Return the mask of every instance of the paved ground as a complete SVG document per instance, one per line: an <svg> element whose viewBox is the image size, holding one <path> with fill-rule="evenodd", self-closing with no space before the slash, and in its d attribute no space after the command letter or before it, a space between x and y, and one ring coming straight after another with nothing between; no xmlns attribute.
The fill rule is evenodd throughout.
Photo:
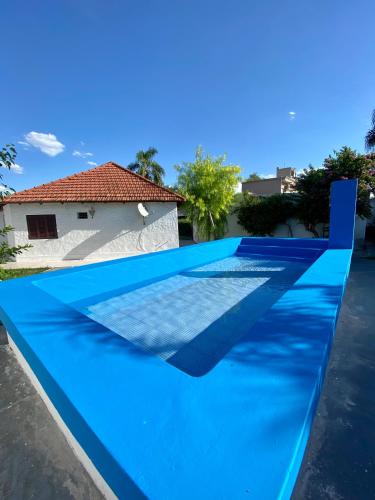
<svg viewBox="0 0 375 500"><path fill-rule="evenodd" d="M333 350L309 445L294 493L294 500L317 499L353 499L358 500L375 498L375 261L356 258L353 262L349 283L338 327ZM20 368L0 332L0 382L0 498L8 500L44 500L57 499L98 500L102 498L85 471L76 458L37 394Z"/></svg>
<svg viewBox="0 0 375 500"><path fill-rule="evenodd" d="M102 498L92 481L73 453L45 406L17 362L13 354L5 343L5 336L3 330L0 334L0 390L0 499L9 500L58 500L98 500Z"/></svg>
<svg viewBox="0 0 375 500"><path fill-rule="evenodd" d="M307 450L294 493L294 500L341 499L365 500L375 498L375 264L375 260L354 258L347 290L339 321L334 344L322 393Z"/></svg>

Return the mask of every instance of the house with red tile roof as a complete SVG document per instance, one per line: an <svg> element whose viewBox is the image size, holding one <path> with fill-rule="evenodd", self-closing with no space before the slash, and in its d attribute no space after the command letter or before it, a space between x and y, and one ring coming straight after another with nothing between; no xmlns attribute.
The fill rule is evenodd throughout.
<svg viewBox="0 0 375 500"><path fill-rule="evenodd" d="M4 224L13 226L15 230L8 235L9 244L14 245L32 244L31 248L15 258L19 262L38 262L47 264L53 261L100 260L119 258L126 256L178 247L177 205L185 200L182 196L143 177L113 162L109 162L97 167L58 180L16 193L5 198L3 202L3 214Z"/></svg>

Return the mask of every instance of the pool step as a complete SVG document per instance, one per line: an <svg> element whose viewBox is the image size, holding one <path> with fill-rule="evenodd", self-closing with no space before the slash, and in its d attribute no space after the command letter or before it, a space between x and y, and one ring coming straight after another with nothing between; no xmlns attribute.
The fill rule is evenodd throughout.
<svg viewBox="0 0 375 500"><path fill-rule="evenodd" d="M309 248L328 249L328 239L316 238L287 238L265 237L243 237L241 240L241 246L269 246L301 248Z"/></svg>
<svg viewBox="0 0 375 500"><path fill-rule="evenodd" d="M270 245L251 245L247 244L243 245L241 242L237 250L236 255L240 256L261 255L265 255L279 257L288 257L302 259L314 260L320 256L323 252L325 250L321 248L301 247L284 246Z"/></svg>

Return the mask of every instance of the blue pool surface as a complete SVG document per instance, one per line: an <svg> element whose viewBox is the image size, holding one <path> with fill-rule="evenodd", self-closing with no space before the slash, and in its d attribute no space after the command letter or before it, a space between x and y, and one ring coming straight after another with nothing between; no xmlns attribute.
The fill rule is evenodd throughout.
<svg viewBox="0 0 375 500"><path fill-rule="evenodd" d="M121 499L188 500L192 499L290 499L304 453L323 381L352 255L357 181L341 181L332 184L330 239L234 238L8 281L0 284L0 317L12 339L69 429L116 496Z"/></svg>
<svg viewBox="0 0 375 500"><path fill-rule="evenodd" d="M232 256L206 265L197 267L162 280L84 307L80 310L92 319L137 345L152 352L187 373L197 376L204 374L215 365L252 326L273 303L294 283L309 266L310 262Z"/></svg>

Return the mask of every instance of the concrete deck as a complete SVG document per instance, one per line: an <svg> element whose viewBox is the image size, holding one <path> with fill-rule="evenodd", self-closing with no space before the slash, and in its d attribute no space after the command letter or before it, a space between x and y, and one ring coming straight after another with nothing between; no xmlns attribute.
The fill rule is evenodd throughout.
<svg viewBox="0 0 375 500"><path fill-rule="evenodd" d="M375 386L375 291L375 261L354 258L352 268L322 395L309 444L294 493L294 499L318 499L375 498L375 470L373 461L375 446L375 405L373 397ZM102 498L88 475L78 461L40 399L19 366L8 346L1 344L0 349L0 469L0 497L12 500L35 498L42 499L98 499ZM4 344L4 337L0 342Z"/></svg>
<svg viewBox="0 0 375 500"><path fill-rule="evenodd" d="M321 398L305 455L294 492L293 500L340 499L365 499L375 498L375 313L375 261L356 257L353 260L345 298L343 304Z"/></svg>
<svg viewBox="0 0 375 500"><path fill-rule="evenodd" d="M8 500L26 500L30 499L47 500L53 499L66 500L101 500L102 496L76 457L39 396L24 373L6 342L5 330L0 326L0 483L0 498Z"/></svg>

